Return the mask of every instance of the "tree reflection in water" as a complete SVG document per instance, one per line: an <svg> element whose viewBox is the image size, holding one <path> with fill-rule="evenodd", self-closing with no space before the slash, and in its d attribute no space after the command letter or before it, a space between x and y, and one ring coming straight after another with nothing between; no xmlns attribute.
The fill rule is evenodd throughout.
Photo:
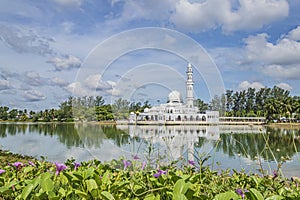
<svg viewBox="0 0 300 200"><path fill-rule="evenodd" d="M231 157L233 157L238 154L253 160L258 156L262 157L265 161L273 161L275 160L279 161L287 157L291 158L297 153L300 148L300 139L299 141L300 131L298 130L275 129L267 127L266 133L251 134L243 133L245 134L220 134L221 143L217 146L217 150L227 154Z"/></svg>
<svg viewBox="0 0 300 200"><path fill-rule="evenodd" d="M300 148L300 130L294 130L267 128L263 131L259 131L256 133L244 131L243 133L232 133L232 131L224 131L221 127L216 129L206 129L206 127L196 127L196 130L190 127L181 129L177 127L150 127L149 130L145 126L143 132L139 133L137 128L133 130L125 129L119 129L114 125L110 125L102 126L98 124L70 123L0 123L0 137L5 138L9 136L32 134L54 137L55 136L59 142L65 145L69 149L73 147L100 149L104 143L109 141L121 148L129 144L142 145L149 145L149 141L144 137L148 134L152 134L156 137L161 137L162 141L175 141L177 135L182 135L177 140L178 144L194 144L193 149L199 149L210 142L214 145L217 151L235 158L237 155L254 160L258 155L266 161L281 161L282 156L291 158L296 154ZM180 140L185 138L189 139L188 143ZM135 131L134 135L129 131ZM192 139L188 137L189 133L192 137ZM177 148L175 145L173 149Z"/></svg>
<svg viewBox="0 0 300 200"><path fill-rule="evenodd" d="M115 125L110 125L102 126L95 124L88 124L80 123L76 124L72 123L0 123L0 137L4 138L8 135L13 136L18 134L35 133L41 135L53 137L54 136L58 137L58 140L68 148L77 147L100 148L104 141L110 139L115 145L120 146L131 142L132 138L124 131L117 129ZM139 142L141 138L135 138L136 141Z"/></svg>

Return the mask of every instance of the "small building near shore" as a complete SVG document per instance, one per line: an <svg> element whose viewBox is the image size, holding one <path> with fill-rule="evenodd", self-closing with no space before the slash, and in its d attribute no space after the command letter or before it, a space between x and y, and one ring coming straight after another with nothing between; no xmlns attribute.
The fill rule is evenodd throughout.
<svg viewBox="0 0 300 200"><path fill-rule="evenodd" d="M164 125L171 124L169 125L178 124L219 124L219 111L213 111L199 112L199 108L194 105L194 93L193 84L194 86L193 78L193 74L192 65L188 64L187 68L186 95L185 104L182 97L182 96L179 92L175 90L169 93L167 102L150 108L146 108L142 113L131 113L130 116L129 123L134 124L166 124Z"/></svg>

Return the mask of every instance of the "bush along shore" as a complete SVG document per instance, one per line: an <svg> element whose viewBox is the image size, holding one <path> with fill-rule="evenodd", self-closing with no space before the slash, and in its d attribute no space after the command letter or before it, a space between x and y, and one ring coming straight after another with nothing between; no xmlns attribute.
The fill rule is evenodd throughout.
<svg viewBox="0 0 300 200"><path fill-rule="evenodd" d="M174 162L169 165L154 169L150 167L146 161L141 160L138 156L134 156L130 161L123 158L106 163L102 163L97 160L93 160L86 162L77 163L72 159L68 160L64 163L53 163L37 160L30 157L15 155L1 150L0 179L0 199L107 199L111 200L116 199L145 199L149 200L164 199L220 199L224 200L229 199L251 199L255 200L272 199L300 199L299 179L296 178L288 179L282 177L275 170L273 174L266 175L248 174L242 171L239 172L234 170L214 171L203 165L205 160L200 160L196 164L193 160L179 166Z"/></svg>

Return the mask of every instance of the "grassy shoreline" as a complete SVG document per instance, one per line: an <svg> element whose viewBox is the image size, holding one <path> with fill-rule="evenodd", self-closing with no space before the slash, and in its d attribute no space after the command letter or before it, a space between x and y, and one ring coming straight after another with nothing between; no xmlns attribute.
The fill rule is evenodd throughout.
<svg viewBox="0 0 300 200"><path fill-rule="evenodd" d="M2 167L2 168L13 163L17 162L28 163L28 161L37 161L38 159L34 157L26 155L24 155L13 153L7 150L0 149L0 167Z"/></svg>
<svg viewBox="0 0 300 200"><path fill-rule="evenodd" d="M294 129L300 129L300 123L270 123L268 124L265 125L272 128L279 128Z"/></svg>

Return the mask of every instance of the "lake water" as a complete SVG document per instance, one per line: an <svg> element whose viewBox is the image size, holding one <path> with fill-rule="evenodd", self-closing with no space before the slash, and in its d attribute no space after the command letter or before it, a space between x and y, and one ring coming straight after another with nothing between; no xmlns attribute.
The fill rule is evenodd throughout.
<svg viewBox="0 0 300 200"><path fill-rule="evenodd" d="M295 176L300 176L300 153L297 152L300 148L300 131L296 129L274 129L261 126L124 126L102 126L98 124L86 124L32 123L0 123L0 141L1 149L5 149L15 153L34 156L38 158L43 155L48 161L57 162L63 162L72 157L78 161L86 161L92 159L97 159L103 161L109 161L113 159L118 159L122 156L131 159L136 155L142 160L146 160L154 162L158 160L164 163L168 163L174 160L180 160L181 163L186 163L188 159L196 161L200 158L211 157L203 164L217 170L222 169L235 169L239 170L244 169L248 172L258 173L261 168L271 173L281 162L284 176L288 177Z"/></svg>

